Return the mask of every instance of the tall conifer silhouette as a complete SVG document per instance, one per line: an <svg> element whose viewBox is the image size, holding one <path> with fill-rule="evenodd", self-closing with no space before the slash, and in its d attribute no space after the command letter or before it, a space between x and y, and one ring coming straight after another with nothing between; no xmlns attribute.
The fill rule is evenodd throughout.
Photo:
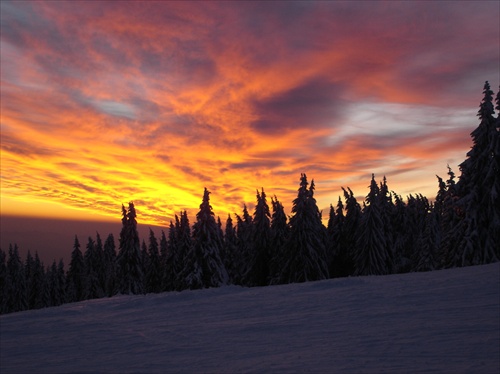
<svg viewBox="0 0 500 374"><path fill-rule="evenodd" d="M328 268L326 261L326 247L325 243L326 235L326 230L321 221L321 215L314 199L314 181L312 181L309 189L306 174L301 174L300 185L297 198L293 201L292 212L294 214L290 219L290 236L286 246L288 252L281 270L280 279L280 283L288 283L301 282L325 279L329 277Z"/></svg>
<svg viewBox="0 0 500 374"><path fill-rule="evenodd" d="M127 211L122 204L122 229L120 233L119 246L119 252L117 258L117 271L118 289L121 294L140 294L144 293L140 241L137 229L136 212L133 202L130 202Z"/></svg>

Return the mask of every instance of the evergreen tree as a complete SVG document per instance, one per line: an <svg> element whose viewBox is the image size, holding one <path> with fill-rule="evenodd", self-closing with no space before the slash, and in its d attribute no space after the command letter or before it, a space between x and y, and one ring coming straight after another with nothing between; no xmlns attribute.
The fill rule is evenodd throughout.
<svg viewBox="0 0 500 374"><path fill-rule="evenodd" d="M351 275L353 271L353 262L351 254L349 250L349 246L346 242L345 233L345 229L344 227L346 218L344 214L344 207L340 196L335 210L331 205L328 233L330 250L330 263L329 265L330 277L343 277Z"/></svg>
<svg viewBox="0 0 500 374"><path fill-rule="evenodd" d="M43 308L48 306L49 299L49 295L46 282L46 277L45 270L44 266L39 257L37 252L35 252L35 258L33 262L32 272L31 277L31 284L29 288L30 292L29 296L29 309L38 309Z"/></svg>
<svg viewBox="0 0 500 374"><path fill-rule="evenodd" d="M275 195L271 200L272 202L272 208L273 212L271 218L271 230L272 240L270 258L271 258L270 269L270 284L280 284L280 276L281 268L286 258L286 243L288 242L289 238L290 229L287 222L287 217L282 204Z"/></svg>
<svg viewBox="0 0 500 374"><path fill-rule="evenodd" d="M35 261L31 253L28 249L26 260L24 266L24 271L26 287L27 302L28 304L27 309L34 309L35 301L36 296L38 291L36 288L39 286L34 282ZM32 291L33 286L35 289Z"/></svg>
<svg viewBox="0 0 500 374"><path fill-rule="evenodd" d="M238 254L238 245L236 231L231 218L230 214L228 214L225 227L224 244L223 248L224 256L223 255L224 264L227 270L230 284L236 284L241 277L238 267L236 266Z"/></svg>
<svg viewBox="0 0 500 374"><path fill-rule="evenodd" d="M244 276L244 284L251 286L263 286L268 284L269 278L269 269L270 253L271 239L270 216L270 212L265 193L262 187L261 194L257 189L257 203L255 207L253 222L253 228L251 232L251 238L252 248L247 259L248 263L248 272Z"/></svg>
<svg viewBox="0 0 500 374"><path fill-rule="evenodd" d="M117 273L118 289L121 294L144 294L142 265L141 256L140 241L137 229L136 212L133 202L130 202L127 211L122 204L122 229L120 233L119 246L119 252L117 258Z"/></svg>
<svg viewBox="0 0 500 374"><path fill-rule="evenodd" d="M355 275L385 275L391 272L392 259L391 253L387 250L386 239L384 229L379 195L380 191L373 174L370 186L370 191L366 198L363 213L358 232L358 239L356 244L355 261Z"/></svg>
<svg viewBox="0 0 500 374"><path fill-rule="evenodd" d="M168 287L168 270L167 266L168 248L167 236L165 235L165 231L161 230L160 247L160 261L161 267L160 265L161 277L161 291L167 291Z"/></svg>
<svg viewBox="0 0 500 374"><path fill-rule="evenodd" d="M249 260L253 245L252 241L253 235L253 220L248 211L246 204L244 204L242 217L236 214L235 214L237 221L237 232L239 255L237 258L237 262L234 264L242 278L235 280L235 284L242 285L247 285L245 275L250 271Z"/></svg>
<svg viewBox="0 0 500 374"><path fill-rule="evenodd" d="M314 181L312 181L309 190L306 174L301 174L301 180L297 198L293 201L292 212L294 214L290 219L290 236L287 245L288 255L281 271L280 278L281 283L289 283L311 281L325 279L329 277L328 270L328 266L326 262L326 231L321 221L321 216L314 197Z"/></svg>
<svg viewBox="0 0 500 374"><path fill-rule="evenodd" d="M105 278L104 287L105 292L106 296L111 297L117 293L116 266L116 253L114 237L112 233L110 233L107 238L104 244L103 253L103 265Z"/></svg>
<svg viewBox="0 0 500 374"><path fill-rule="evenodd" d="M7 305L7 289L6 285L7 281L7 263L6 254L0 247L0 314L4 314L8 312Z"/></svg>
<svg viewBox="0 0 500 374"><path fill-rule="evenodd" d="M105 289L106 291L106 280L105 267L104 250L102 240L99 233L96 231L95 252L95 257L94 268L98 278L99 286L102 292L100 297L102 297L106 294Z"/></svg>
<svg viewBox="0 0 500 374"><path fill-rule="evenodd" d="M183 280L184 282L184 288L195 289L201 288L218 287L228 283L228 276L221 257L222 247L222 240L209 200L209 191L205 188L202 202L200 206L200 210L196 216L197 220L193 227L193 244L186 257Z"/></svg>
<svg viewBox="0 0 500 374"><path fill-rule="evenodd" d="M48 306L59 306L66 302L65 297L65 281L64 264L61 258L58 265L55 260L54 260L47 274L48 283L49 299Z"/></svg>
<svg viewBox="0 0 500 374"><path fill-rule="evenodd" d="M415 259L413 260L414 266L413 270L418 272L435 270L438 264L436 256L438 252L440 237L440 233L438 221L438 214L433 207L431 213L428 213L425 222L425 229L420 237L417 245L419 250L414 252Z"/></svg>
<svg viewBox="0 0 500 374"><path fill-rule="evenodd" d="M394 200L394 208L391 217L391 223L393 235L392 239L393 247L393 273L404 273L410 271L411 267L410 249L407 248L409 244L407 235L409 224L408 225L407 207L401 196L393 192Z"/></svg>
<svg viewBox="0 0 500 374"><path fill-rule="evenodd" d="M7 312L13 312L22 311L28 309L27 291L24 270L24 268L19 255L17 244L13 245L15 246L9 245L9 254L7 262L7 280L5 285L7 296Z"/></svg>
<svg viewBox="0 0 500 374"><path fill-rule="evenodd" d="M493 100L493 93L488 82L485 82L483 93L484 95L478 113L480 124L471 134L473 145L471 149L467 154L467 159L460 165L461 175L457 186L459 198L456 205L463 211L463 221L460 226L463 230L463 235L455 250L457 251L460 259L459 266L490 263L498 260L498 241L494 242L499 232L500 203L498 205L498 191L500 191L500 170L498 161L500 157L499 138L500 134L496 127L497 121L494 117Z"/></svg>
<svg viewBox="0 0 500 374"><path fill-rule="evenodd" d="M170 223L168 237L168 241L166 241L166 249L163 256L165 262L163 276L163 290L168 291L181 290L180 282L181 280L181 275L178 269L179 265L180 252L178 236L178 233L180 229L180 221L177 215L175 215L175 225L171 220Z"/></svg>
<svg viewBox="0 0 500 374"><path fill-rule="evenodd" d="M104 296L104 290L102 289L101 282L99 276L99 272L102 267L100 256L96 244L93 239L89 236L84 257L85 273L85 282L84 299L91 299L100 298Z"/></svg>
<svg viewBox="0 0 500 374"><path fill-rule="evenodd" d="M67 275L67 279L66 283L67 287L67 294L68 302L80 301L84 299L85 283L85 267L84 262L83 255L80 249L80 245L76 234L68 272Z"/></svg>
<svg viewBox="0 0 500 374"><path fill-rule="evenodd" d="M393 215L395 207L392 199L392 195L389 190L386 177L384 175L383 180L380 184L378 199L378 204L380 205L380 209L383 227L383 231L385 239L386 250L389 254L391 258L391 272L393 272L394 268L393 262L395 253L394 252L394 235L391 217Z"/></svg>
<svg viewBox="0 0 500 374"><path fill-rule="evenodd" d="M149 255L148 248L144 239L142 240L141 249L141 261L143 277L143 281L144 293L148 293L150 292L147 287L147 272L148 274L151 263L150 265L150 260Z"/></svg>
<svg viewBox="0 0 500 374"><path fill-rule="evenodd" d="M158 293L162 291L162 276L160 259L159 248L158 242L153 232L150 228L149 243L148 249L149 251L149 262L150 266L146 275L146 287L149 292Z"/></svg>
<svg viewBox="0 0 500 374"><path fill-rule="evenodd" d="M455 174L448 164L448 179L446 182L446 192L443 201L441 224L442 239L440 245L439 253L440 259L440 266L445 268L459 266L461 261L460 257L456 249L463 235L463 221L462 212L457 205L458 196L457 191L457 187L455 181Z"/></svg>
<svg viewBox="0 0 500 374"><path fill-rule="evenodd" d="M358 228L361 220L361 208L354 195L351 189L348 186L347 190L342 187L344 195L346 212L343 228L343 241L344 246L342 250L344 254L345 261L343 265L343 270L342 274L349 275L353 275L355 270L354 265L354 260Z"/></svg>

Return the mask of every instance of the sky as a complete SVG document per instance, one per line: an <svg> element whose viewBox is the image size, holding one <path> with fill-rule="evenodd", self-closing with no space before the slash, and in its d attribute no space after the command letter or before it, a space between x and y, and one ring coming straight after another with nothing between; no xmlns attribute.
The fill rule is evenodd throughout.
<svg viewBox="0 0 500 374"><path fill-rule="evenodd" d="M471 145L470 132L478 126L477 112L486 79L496 94L500 80L500 1L459 1L199 2L1 1L1 215L119 222L122 205L134 200L140 222L164 227L183 209L194 222L206 186L210 190L213 210L224 222L228 214L241 213L245 202L252 213L257 189L264 188L269 200L275 194L289 213L303 172L316 184L315 196L324 218L342 193L341 187L350 187L361 200L367 194L372 172L379 181L386 175L389 187L403 197L419 192L432 199L437 191L436 173L445 177L448 163L459 176L458 164L464 160Z"/></svg>

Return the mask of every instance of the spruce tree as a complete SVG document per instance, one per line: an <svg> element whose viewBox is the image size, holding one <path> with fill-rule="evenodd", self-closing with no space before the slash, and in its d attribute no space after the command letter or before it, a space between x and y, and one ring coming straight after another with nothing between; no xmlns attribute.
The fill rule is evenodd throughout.
<svg viewBox="0 0 500 374"><path fill-rule="evenodd" d="M238 250L239 254L237 258L237 261L234 265L236 266L241 277L239 280L236 280L236 284L241 285L247 285L245 276L244 275L248 273L250 269L249 262L250 254L252 250L253 246L252 240L253 236L253 220L248 211L246 204L244 204L242 217L237 214L235 214L237 221L237 226Z"/></svg>
<svg viewBox="0 0 500 374"><path fill-rule="evenodd" d="M391 272L392 261L391 254L387 249L385 234L379 195L380 191L373 174L370 186L370 191L366 198L361 222L358 231L358 238L356 243L355 262L355 275L385 275Z"/></svg>
<svg viewBox="0 0 500 374"><path fill-rule="evenodd" d="M149 292L158 293L162 291L162 275L160 259L159 248L158 242L153 232L150 228L149 243L148 249L149 253L149 263L150 265L147 273L146 274L146 288Z"/></svg>
<svg viewBox="0 0 500 374"><path fill-rule="evenodd" d="M480 124L471 134L473 145L471 149L467 154L467 159L460 165L461 175L457 187L459 198L456 205L463 211L463 221L461 225L463 229L463 235L456 248L461 266L490 263L498 260L498 241L495 242L500 226L498 219L500 215L500 204L498 204L498 191L500 191L500 170L498 161L500 157L499 138L500 134L497 128L497 121L494 117L493 98L493 93L488 82L485 82L482 101L478 113Z"/></svg>
<svg viewBox="0 0 500 374"><path fill-rule="evenodd" d="M361 220L361 208L354 195L351 189L347 186L347 190L342 187L344 195L346 213L343 228L343 238L344 248L341 250L344 252L345 260L342 274L349 275L354 274L354 260L358 228Z"/></svg>
<svg viewBox="0 0 500 374"><path fill-rule="evenodd" d="M7 312L13 312L22 311L28 309L27 290L25 278L24 268L19 255L17 244L13 245L15 246L9 245L9 254L7 262L7 279L6 283L7 303Z"/></svg>
<svg viewBox="0 0 500 374"><path fill-rule="evenodd" d="M102 266L99 252L93 239L89 236L84 256L85 272L85 284L84 299L91 299L100 298L104 296L104 290L102 289L101 282L99 277L99 273Z"/></svg>
<svg viewBox="0 0 500 374"><path fill-rule="evenodd" d="M180 289L179 282L180 284L181 275L177 268L179 263L178 261L180 250L179 248L178 233L180 226L180 221L177 215L175 215L175 225L171 220L170 223L168 235L168 240L166 240L164 245L165 249L163 251L163 245L161 251L162 257L164 260L162 287L164 291L172 291ZM165 236L163 232L162 240L160 244L161 246Z"/></svg>
<svg viewBox="0 0 500 374"><path fill-rule="evenodd" d="M31 275L31 284L29 288L30 292L29 297L29 309L38 309L42 308L47 307L49 302L48 297L49 294L47 288L45 269L43 264L40 259L37 252L35 252L35 258L33 262L32 274Z"/></svg>
<svg viewBox="0 0 500 374"><path fill-rule="evenodd" d="M68 302L72 302L79 301L83 300L84 296L85 286L85 267L84 262L83 255L80 249L80 244L76 235L75 234L75 239L67 276L66 287L67 285L67 294Z"/></svg>
<svg viewBox="0 0 500 374"><path fill-rule="evenodd" d="M114 296L117 292L116 265L116 253L114 237L112 233L110 233L107 238L104 244L103 253L103 263L105 279L104 286L105 295L109 297Z"/></svg>
<svg viewBox="0 0 500 374"><path fill-rule="evenodd" d="M411 271L411 265L410 250L407 249L408 244L408 222L407 207L401 196L393 192L394 200L394 208L390 218L393 234L392 242L393 244L393 273L403 273Z"/></svg>
<svg viewBox="0 0 500 374"><path fill-rule="evenodd" d="M26 293L27 297L28 309L34 309L35 300L38 290L36 289L38 286L34 281L35 261L32 255L30 250L28 250L26 260L24 266L24 271L26 287Z"/></svg>
<svg viewBox="0 0 500 374"><path fill-rule="evenodd" d="M137 230L136 211L133 202L130 202L127 211L122 204L122 229L120 233L119 244L119 252L117 258L117 279L119 292L123 294L144 294L143 277L140 243L139 235Z"/></svg>
<svg viewBox="0 0 500 374"><path fill-rule="evenodd" d="M290 228L287 222L287 217L282 204L275 196L271 199L272 203L271 230L272 240L270 258L271 258L270 269L270 284L280 284L280 276L281 270L286 258L286 244L289 239Z"/></svg>
<svg viewBox="0 0 500 374"><path fill-rule="evenodd" d="M345 277L351 275L353 271L353 262L349 246L346 241L345 228L345 224L346 218L344 214L344 207L340 195L335 209L331 205L331 218L329 221L329 226L330 256L330 262L329 267L330 273L330 277Z"/></svg>
<svg viewBox="0 0 500 374"><path fill-rule="evenodd" d="M102 298L106 293L105 291L106 287L105 283L106 283L105 267L104 250L102 240L99 233L96 231L95 250L95 259L94 268L96 272L99 283L99 286L102 291Z"/></svg>
<svg viewBox="0 0 500 374"><path fill-rule="evenodd" d="M0 314L4 314L7 313L7 289L6 285L7 279L7 263L6 254L0 247Z"/></svg>
<svg viewBox="0 0 500 374"><path fill-rule="evenodd" d="M438 219L438 214L433 207L431 212L427 214L425 222L425 228L417 243L417 249L414 253L414 257L413 262L414 266L412 270L419 272L435 270L438 266L437 259L440 237L440 233Z"/></svg>
<svg viewBox="0 0 500 374"><path fill-rule="evenodd" d="M290 236L286 246L288 254L280 274L280 283L290 283L311 281L325 279L329 278L328 267L326 260L326 230L321 221L321 216L314 197L314 181L312 181L309 189L306 174L301 174L300 186L298 192L297 198L293 201L292 212L294 214L290 219Z"/></svg>
<svg viewBox="0 0 500 374"><path fill-rule="evenodd" d="M238 245L236 231L229 213L226 221L225 230L223 250L224 254L223 258L225 266L227 270L230 284L237 284L237 283L241 277L239 273L239 268L235 264L237 263L238 251Z"/></svg>
<svg viewBox="0 0 500 374"><path fill-rule="evenodd" d="M253 228L251 232L251 240L252 246L248 258L248 270L244 277L244 284L251 286L263 286L268 284L270 270L269 272L270 251L271 241L270 212L265 193L262 187L261 193L257 190L256 194L257 200L253 220Z"/></svg>
<svg viewBox="0 0 500 374"><path fill-rule="evenodd" d="M165 235L165 231L161 230L160 247L160 261L161 267L160 265L161 277L161 291L167 291L168 287L168 278L167 280L168 274L167 263L168 251L168 247L167 236Z"/></svg>
<svg viewBox="0 0 500 374"><path fill-rule="evenodd" d="M223 263L221 256L222 248L222 239L210 204L209 195L209 191L205 188L202 202L200 206L200 210L196 216L196 221L193 227L193 244L190 251L187 254L185 262L186 266L183 271L183 275L184 288L194 289L203 288L218 287L228 283L228 275Z"/></svg>

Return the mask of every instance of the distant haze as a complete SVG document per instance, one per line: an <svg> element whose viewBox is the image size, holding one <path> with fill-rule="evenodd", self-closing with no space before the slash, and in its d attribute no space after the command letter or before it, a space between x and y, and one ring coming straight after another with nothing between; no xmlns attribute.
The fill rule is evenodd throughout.
<svg viewBox="0 0 500 374"><path fill-rule="evenodd" d="M99 233L103 242L110 233L114 234L117 251L119 244L119 236L121 228L121 222L84 221L57 219L32 218L13 216L1 216L0 221L0 248L7 253L10 243L18 245L21 257L24 263L28 249L34 257L36 250L45 266L51 265L52 261L62 258L67 269L70 261L75 235L77 235L80 243L82 252L84 252L90 235L95 241L97 231ZM138 228L141 240L148 242L150 226L159 241L162 228L153 226L143 225L139 221Z"/></svg>

